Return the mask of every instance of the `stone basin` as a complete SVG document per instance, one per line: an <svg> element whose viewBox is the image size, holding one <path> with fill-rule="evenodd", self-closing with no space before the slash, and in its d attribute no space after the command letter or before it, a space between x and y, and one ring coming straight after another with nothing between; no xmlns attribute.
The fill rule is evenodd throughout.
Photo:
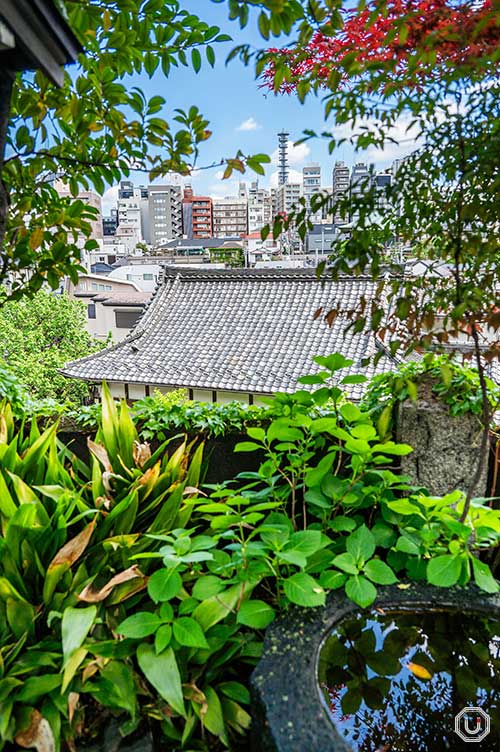
<svg viewBox="0 0 500 752"><path fill-rule="evenodd" d="M451 726L455 715L464 710L459 704L445 713L436 700L440 692L432 684L439 681L444 688L449 677L445 671L433 677L433 664L429 662L427 637L421 625L431 634L434 622L439 633L447 622L455 634L463 620L464 644L473 645L477 638L466 635L467 630L487 624L500 637L500 595L487 595L475 587L443 589L411 583L402 589L395 585L379 589L379 596L371 608L363 610L339 593L332 593L322 609L293 609L270 626L266 634L263 655L251 678L253 723L251 741L251 752L352 752L358 749L356 740L365 742L369 750L425 750L431 752L470 750L470 742L463 741ZM398 742L393 728L387 731L389 746L375 732L380 725L380 696L367 693L368 707L364 701L359 711L353 691L345 701L347 681L351 683L366 670L368 679L378 675L391 672L396 687L402 680L409 681L408 696L402 698L402 708L412 697L412 706L422 704L414 712L428 709L428 726L433 729L440 712L443 718L443 741L420 747L415 737L404 746L405 721L412 729L410 708L400 720ZM342 660L338 660L347 631L355 628L366 644L366 634L379 613L382 626L376 627L375 643L368 647L370 667L353 668L353 655L347 656L351 671L342 678ZM419 644L407 639L397 654L381 661L384 636L396 630L391 618L400 614L405 628L419 633ZM481 745L472 748L487 752L500 749L499 728L493 726ZM382 686L389 698L393 689L385 676L385 683L375 687L379 691ZM475 715L468 713L465 721L474 731ZM362 721L373 718L374 734ZM415 701L415 688L421 688L422 701ZM446 650L446 643L441 633L442 652ZM388 670L397 658L401 664ZM495 714L499 712L498 693ZM376 650L378 663L372 654Z"/></svg>

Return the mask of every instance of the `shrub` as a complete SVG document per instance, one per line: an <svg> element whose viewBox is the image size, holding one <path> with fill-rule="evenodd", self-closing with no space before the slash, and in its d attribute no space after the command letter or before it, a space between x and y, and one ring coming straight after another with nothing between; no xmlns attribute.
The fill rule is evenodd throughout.
<svg viewBox="0 0 500 752"><path fill-rule="evenodd" d="M147 443L141 443L126 403L116 404L104 384L99 430L90 442L90 468L57 443L57 423L40 432L36 420L15 424L10 406L4 402L0 418L0 650L2 658L0 737L2 743L49 737L56 751L83 735L95 735L110 718L116 717L124 736L148 723L162 736L164 749L215 750L235 746L250 724L248 676L261 651L263 630L289 606L314 607L323 605L328 592L340 588L361 607L370 606L380 585L419 579L444 588L473 581L487 593L499 590L487 561L500 538L500 513L474 502L463 524L458 521L464 500L459 491L438 500L412 488L397 471L397 457L412 451L408 446L381 440L369 413L344 399L337 371L352 363L338 355L316 360L322 371L302 380L319 388L276 397L275 415L265 426L248 426L248 439L237 446L237 452L263 451L265 457L257 472L243 473L232 481L201 490L202 442L185 440L173 451L167 438L153 454Z"/></svg>

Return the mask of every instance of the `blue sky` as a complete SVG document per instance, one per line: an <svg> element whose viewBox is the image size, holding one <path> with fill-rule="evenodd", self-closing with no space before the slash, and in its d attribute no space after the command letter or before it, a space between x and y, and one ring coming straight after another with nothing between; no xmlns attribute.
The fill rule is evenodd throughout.
<svg viewBox="0 0 500 752"><path fill-rule="evenodd" d="M239 148L246 154L266 153L272 156L276 151L278 131L286 129L292 142L300 138L304 129L322 130L326 128L321 100L311 96L303 106L295 96L276 96L263 90L255 79L252 66L247 68L236 58L226 66L224 61L229 51L237 44L245 42L260 48L265 45L256 28L256 13L245 30L240 30L239 23L228 21L228 7L226 3L215 3L210 0L184 0L184 6L208 22L215 24L232 36L234 41L215 45L217 60L214 70L206 62L198 75L190 68L173 69L167 80L159 71L151 80L145 76L134 82L141 86L148 97L160 93L166 100L165 117L169 117L176 107L186 109L195 104L209 121L213 136L203 145L199 160L199 166L207 165L226 157L233 157ZM297 178L305 164L316 161L321 164L323 186L330 187L333 163L339 159L351 164L357 159L350 146L343 146L332 155L328 154L326 140L317 139L290 149L291 178ZM197 194L220 196L235 194L238 180L222 181L220 168L195 173L190 180ZM376 163L377 168L382 169L396 157L405 153L405 144L400 147L392 146L387 154L368 154L368 160ZM267 168L265 177L259 180L264 188L276 182L276 168L273 163ZM115 198L115 191L111 190L105 195L104 210L108 210ZM248 172L240 179L248 181L255 179L255 173ZM131 175L136 183L144 182L144 175Z"/></svg>

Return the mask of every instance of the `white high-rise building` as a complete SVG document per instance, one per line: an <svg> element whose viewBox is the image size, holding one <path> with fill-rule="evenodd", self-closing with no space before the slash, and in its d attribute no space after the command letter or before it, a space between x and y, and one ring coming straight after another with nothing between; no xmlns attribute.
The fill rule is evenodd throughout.
<svg viewBox="0 0 500 752"><path fill-rule="evenodd" d="M248 204L247 199L235 197L225 197L227 198L213 200L213 233L214 237L226 237L246 235L248 231Z"/></svg>
<svg viewBox="0 0 500 752"><path fill-rule="evenodd" d="M153 246L158 246L167 241L182 237L183 231L182 200L181 189L179 185L151 185L149 188L148 205L149 209L149 227L150 241Z"/></svg>
<svg viewBox="0 0 500 752"><path fill-rule="evenodd" d="M259 188L258 181L252 181L248 196L248 233L259 232L266 225L271 224L273 215L272 199L269 191L265 189Z"/></svg>
<svg viewBox="0 0 500 752"><path fill-rule="evenodd" d="M334 224L341 224L349 221L349 216L343 217L337 205L339 200L348 193L350 185L350 171L348 166L342 161L337 161L333 169L332 181L333 217Z"/></svg>
<svg viewBox="0 0 500 752"><path fill-rule="evenodd" d="M303 181L303 193L306 203L306 207L309 220L314 224L321 222L322 216L321 210L313 213L311 210L311 200L312 196L319 193L321 189L321 168L319 164L316 163L307 165L302 169Z"/></svg>

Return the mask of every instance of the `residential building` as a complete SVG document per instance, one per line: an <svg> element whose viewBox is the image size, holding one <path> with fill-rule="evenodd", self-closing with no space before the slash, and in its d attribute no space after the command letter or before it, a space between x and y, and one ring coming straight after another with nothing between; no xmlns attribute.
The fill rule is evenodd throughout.
<svg viewBox="0 0 500 752"><path fill-rule="evenodd" d="M143 263L135 265L128 262L132 259L127 259L125 263L115 267L112 272L108 275L107 279L111 281L115 281L119 280L131 282L137 287L138 291L151 293L155 289L159 276L161 268L160 264L156 262L152 262L151 258L146 257Z"/></svg>
<svg viewBox="0 0 500 752"><path fill-rule="evenodd" d="M109 237L115 235L118 224L118 213L117 209L111 209L110 216L103 216L102 220L103 230L103 237Z"/></svg>
<svg viewBox="0 0 500 752"><path fill-rule="evenodd" d="M141 207L141 189L135 187L128 181L121 181L117 206L117 214L118 224L115 232L115 236L126 240L131 252L136 245L144 241L142 228Z"/></svg>
<svg viewBox="0 0 500 752"><path fill-rule="evenodd" d="M350 171L348 166L342 161L337 161L333 169L332 182L332 218L335 225L349 222L349 216L344 215L341 211L338 202L348 194L350 186Z"/></svg>
<svg viewBox="0 0 500 752"><path fill-rule="evenodd" d="M311 201L312 197L321 192L321 168L319 164L316 163L304 166L302 171L303 179L303 195L305 199L308 216L311 222L316 223L321 222L322 216L321 210L313 212L311 208Z"/></svg>
<svg viewBox="0 0 500 752"><path fill-rule="evenodd" d="M238 236L245 235L248 231L247 200L243 198L227 197L225 199L213 199L213 233L215 237Z"/></svg>
<svg viewBox="0 0 500 752"><path fill-rule="evenodd" d="M276 193L276 214L288 215L294 208L300 207L299 202L302 195L302 187L300 183L286 183L279 186Z"/></svg>
<svg viewBox="0 0 500 752"><path fill-rule="evenodd" d="M191 186L185 186L183 198L183 221L184 235L189 239L198 239L211 238L213 234L213 203L211 198L207 196L194 196Z"/></svg>
<svg viewBox="0 0 500 752"><path fill-rule="evenodd" d="M270 191L259 187L258 181L252 181L248 196L248 233L260 232L263 227L272 223L273 217L273 211L272 200Z"/></svg>
<svg viewBox="0 0 500 752"><path fill-rule="evenodd" d="M166 266L154 296L133 333L116 346L65 365L63 372L66 376L98 384L106 380L114 396L137 400L158 388L165 392L181 387L187 389L191 399L208 402L228 402L236 400L248 404L258 403L262 396L278 392L292 393L297 389L316 389L314 385L299 385L298 378L321 368L311 361L314 356L339 352L354 362L341 372L337 379L360 373L368 377L394 368L396 362L384 352L376 365L372 361L379 348L371 333L346 331L349 316L341 314L329 325L323 316L314 315L319 308L347 310L362 297L366 298L368 310L377 290L377 282L365 277L343 277L334 281L328 274L318 280L315 270L259 269L206 270L201 268L177 270ZM351 399L360 399L363 389L361 384L344 385ZM369 366L364 364L364 358L371 358Z"/></svg>
<svg viewBox="0 0 500 752"><path fill-rule="evenodd" d="M113 343L118 343L130 335L131 331L139 321L152 294L134 291L129 293L123 292L100 293L94 296L87 304L87 329L96 339L105 340L111 335Z"/></svg>
<svg viewBox="0 0 500 752"><path fill-rule="evenodd" d="M312 256L316 259L327 256L332 255L332 244L340 238L341 232L336 224L315 224L306 237L305 246L306 254Z"/></svg>
<svg viewBox="0 0 500 752"><path fill-rule="evenodd" d="M168 240L181 237L183 228L181 187L174 185L151 185L149 188L149 228L150 242L155 248Z"/></svg>

